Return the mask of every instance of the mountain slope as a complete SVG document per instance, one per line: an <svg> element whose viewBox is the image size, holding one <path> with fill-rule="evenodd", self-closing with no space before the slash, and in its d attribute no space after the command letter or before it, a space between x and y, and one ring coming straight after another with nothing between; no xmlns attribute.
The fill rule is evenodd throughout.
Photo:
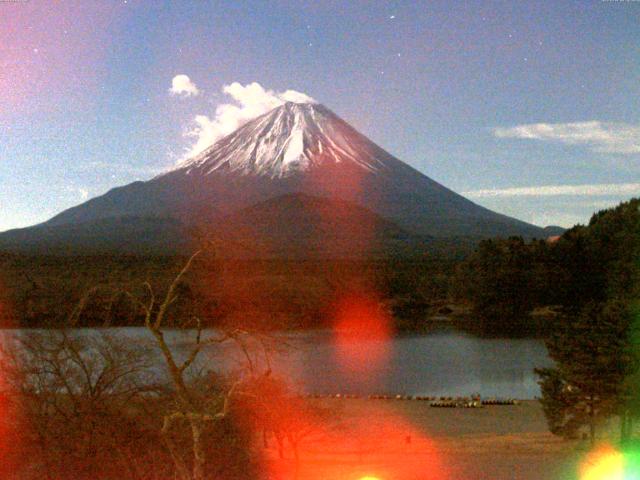
<svg viewBox="0 0 640 480"><path fill-rule="evenodd" d="M60 225L41 225L33 227L11 230L0 234L0 251L10 251L34 254L54 253L59 254L100 254L116 252L130 254L153 255L183 253L191 251L195 245L191 230L179 221L171 218L163 218L123 216L98 219L80 223L72 223Z"/></svg>
<svg viewBox="0 0 640 480"><path fill-rule="evenodd" d="M257 204L225 217L217 223L207 236L216 237L230 245L242 245L236 249L236 254L243 256L248 253L263 257L298 258L310 257L333 258L371 257L392 253L411 253L419 247L427 247L431 239L414 235L404 230L397 225L366 209L342 200L334 200L300 194L287 194Z"/></svg>
<svg viewBox="0 0 640 480"><path fill-rule="evenodd" d="M219 248L218 254L224 257L247 258L332 258L370 258L391 254L410 255L432 243L430 237L421 237L414 235L367 209L345 201L314 197L302 194L287 194L251 206L219 219L214 223L191 228L172 218L136 217L111 217L82 223L11 230L0 235L0 250L39 254L50 252L61 254L100 254L112 252L143 255L172 254L187 254L197 249L203 240L214 240Z"/></svg>
<svg viewBox="0 0 640 480"><path fill-rule="evenodd" d="M206 227L240 210L274 198L297 193L355 204L367 209L413 234L442 237L455 236L498 236L517 235L546 237L541 228L491 211L472 202L441 185L386 152L322 105L287 103L247 123L200 154L171 171L145 182L137 182L117 188L57 215L45 223L30 230L35 239L45 228L67 225L90 225L105 219L123 217L173 218L184 225ZM291 218L281 217L282 221L293 222Z"/></svg>

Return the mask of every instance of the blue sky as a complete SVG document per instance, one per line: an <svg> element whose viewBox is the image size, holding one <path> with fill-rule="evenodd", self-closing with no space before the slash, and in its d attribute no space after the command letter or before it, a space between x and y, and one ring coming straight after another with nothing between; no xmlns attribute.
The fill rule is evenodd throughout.
<svg viewBox="0 0 640 480"><path fill-rule="evenodd" d="M489 208L541 225L585 223L593 212L640 193L640 2L609 1L407 2L235 2L114 0L66 2L0 2L0 230L41 222L58 212L124 183L151 177L174 164L195 142L184 133L194 129L196 114L214 119L217 105L234 103L222 88L237 81L242 87L253 82L278 93L293 88L323 103L391 153L436 180ZM186 74L197 89L198 95L170 95L172 77Z"/></svg>

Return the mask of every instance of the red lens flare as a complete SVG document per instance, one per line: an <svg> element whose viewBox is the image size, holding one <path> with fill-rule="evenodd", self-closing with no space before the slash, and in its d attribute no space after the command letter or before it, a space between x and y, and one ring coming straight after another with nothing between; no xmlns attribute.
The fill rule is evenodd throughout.
<svg viewBox="0 0 640 480"><path fill-rule="evenodd" d="M0 478L10 478L10 475L15 474L15 470L20 464L19 460L22 436L21 428L22 423L21 406L17 402L13 393L12 384L4 375L10 368L10 359L6 356L5 347L9 333L7 330L0 332L0 342L4 348L0 348L0 365L2 366L0 376ZM15 321L12 310L9 306L10 302L10 292L3 284L0 278L0 327L4 329L9 328L15 325Z"/></svg>
<svg viewBox="0 0 640 480"><path fill-rule="evenodd" d="M363 404L350 414L348 422L337 426L331 419L312 417L302 420L313 428L313 434L300 444L296 456L287 443L281 458L274 441L265 451L265 469L273 480L296 478L311 480L444 480L454 478L435 442L396 413L382 405L377 405L362 399ZM332 410L340 407L337 400L329 400L327 406Z"/></svg>
<svg viewBox="0 0 640 480"><path fill-rule="evenodd" d="M349 294L339 299L336 305L333 326L335 350L338 362L347 373L375 373L388 359L390 352L390 344L389 340L392 334L392 319L375 294Z"/></svg>

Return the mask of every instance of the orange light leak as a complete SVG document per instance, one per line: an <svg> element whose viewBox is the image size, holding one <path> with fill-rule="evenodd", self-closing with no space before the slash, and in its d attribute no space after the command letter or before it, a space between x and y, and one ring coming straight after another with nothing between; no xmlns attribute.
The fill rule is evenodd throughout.
<svg viewBox="0 0 640 480"><path fill-rule="evenodd" d="M359 374L368 373L373 374L387 361L390 351L390 344L389 340L392 334L391 317L381 306L376 295L350 294L340 299L336 305L334 325L334 341L338 363L348 373L355 373Z"/></svg>
<svg viewBox="0 0 640 480"><path fill-rule="evenodd" d="M12 399L9 382L2 376L0 376L0 478L9 478L16 470L18 466L21 443L21 434L19 425L21 420L21 405L16 404ZM14 325L14 321L13 312L9 305L7 289L3 287L2 279L0 279L0 328L9 328ZM5 342L5 333L0 333L0 342ZM0 356L4 354L0 349ZM5 361L1 357L0 362Z"/></svg>
<svg viewBox="0 0 640 480"><path fill-rule="evenodd" d="M640 459L639 452L635 449L628 449L618 450L608 445L602 445L588 453L580 465L579 470L579 480L635 480L640 479Z"/></svg>
<svg viewBox="0 0 640 480"><path fill-rule="evenodd" d="M313 432L301 446L299 453L299 462L298 466L290 449L286 450L283 460L279 458L277 449L273 443L265 452L265 470L273 480L286 480L294 478L310 480L448 480L461 477L452 474L435 441L427 437L423 431L417 429L391 409L380 404L367 403L357 410L350 412L348 427L338 429L317 417L307 416L305 421L315 423Z"/></svg>
<svg viewBox="0 0 640 480"><path fill-rule="evenodd" d="M596 449L588 454L580 466L579 473L580 480L623 480L630 477L625 477L624 455L607 444Z"/></svg>

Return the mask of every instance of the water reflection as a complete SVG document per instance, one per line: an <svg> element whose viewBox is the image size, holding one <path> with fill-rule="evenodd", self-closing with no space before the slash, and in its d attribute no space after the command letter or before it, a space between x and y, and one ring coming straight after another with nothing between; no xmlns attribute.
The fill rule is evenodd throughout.
<svg viewBox="0 0 640 480"><path fill-rule="evenodd" d="M543 341L538 339L493 339L479 338L455 331L442 331L423 336L401 337L393 340L389 361L377 371L356 381L344 379L332 353L332 347L322 333L305 334L311 345L293 353L289 363L302 366L299 370L301 382L306 391L313 393L341 392L362 394L377 393L442 396L462 396L477 392L485 396L499 396L519 398L533 398L540 393L532 368L550 364ZM355 343L352 348L360 348Z"/></svg>
<svg viewBox="0 0 640 480"><path fill-rule="evenodd" d="M285 377L302 392L316 394L344 393L366 395L373 393L440 396L461 396L478 393L484 396L511 397L524 399L539 396L539 388L532 368L551 365L543 341L539 339L487 339L452 330L443 330L420 336L403 336L389 340L387 361L359 376L348 375L342 367L336 354L331 331L315 331L277 334L271 342L279 347L279 353L271 353L270 365L274 373ZM210 346L195 366L194 370L231 371L247 364L241 353L234 345ZM108 335L116 335L125 340L148 345L156 352L151 335L143 328L115 328L108 331ZM166 338L177 356L186 355L193 338L193 331L167 331ZM348 347L355 351L376 350L366 343L381 341L374 339L358 339ZM261 368L266 368L265 356L260 349L255 348L256 355L253 361ZM158 351L158 377L164 376L164 365ZM95 334L99 330L83 329L75 332L84 335Z"/></svg>

